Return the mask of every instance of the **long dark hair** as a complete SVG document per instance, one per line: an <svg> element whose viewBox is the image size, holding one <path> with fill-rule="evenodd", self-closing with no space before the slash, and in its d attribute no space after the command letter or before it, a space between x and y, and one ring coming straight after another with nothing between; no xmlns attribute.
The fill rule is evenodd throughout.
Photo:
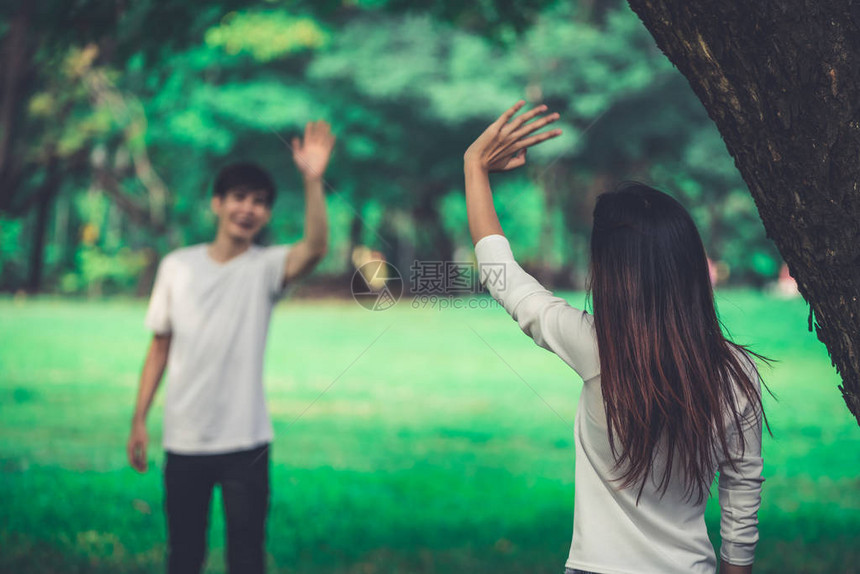
<svg viewBox="0 0 860 574"><path fill-rule="evenodd" d="M592 300L601 371L601 384L611 447L622 488L639 484L639 497L652 470L662 470L657 486L659 492L666 493L674 466L682 471L688 496L701 502L709 491L718 451L729 453L730 421L742 429L740 399L745 397L763 417L758 377L750 355L764 358L724 338L715 308L707 260L703 244L692 218L680 204L668 195L643 184L629 182L597 198L591 242L591 274L589 292ZM654 469L656 452L665 452L665 469Z"/></svg>

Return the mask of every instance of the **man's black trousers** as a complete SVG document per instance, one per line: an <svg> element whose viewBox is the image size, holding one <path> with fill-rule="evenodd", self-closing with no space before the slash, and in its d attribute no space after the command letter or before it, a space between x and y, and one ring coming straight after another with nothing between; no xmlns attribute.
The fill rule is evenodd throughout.
<svg viewBox="0 0 860 574"><path fill-rule="evenodd" d="M256 574L265 572L265 525L269 503L269 444L252 449L215 455L186 455L167 452L165 471L165 502L168 532L168 574L200 574L206 557L208 523L212 493L216 483L221 488L227 536L227 563L230 574Z"/></svg>

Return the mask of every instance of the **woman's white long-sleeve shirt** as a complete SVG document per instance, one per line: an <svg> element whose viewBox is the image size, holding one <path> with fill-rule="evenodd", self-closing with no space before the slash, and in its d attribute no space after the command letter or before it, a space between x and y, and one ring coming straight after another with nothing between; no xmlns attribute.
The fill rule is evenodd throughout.
<svg viewBox="0 0 860 574"><path fill-rule="evenodd" d="M601 387L599 358L592 316L569 305L564 299L554 296L516 263L506 237L492 234L481 239L475 246L482 282L489 291L537 344L555 353L584 380L575 420L575 500L573 538L566 567L608 574L713 574L716 569L715 553L708 536L704 519L706 501L689 500L683 481L683 469L674 468L668 489L662 496L658 488L662 458L658 456L654 466L656 475L649 476L637 505L638 486L622 489L617 479L616 460L610 449ZM727 460L719 459L719 500L721 507L721 557L732 565L752 564L758 538L757 519L762 481L761 420L753 406L739 397L744 421L749 421L742 430L745 443L743 455L737 446L738 428L732 431L734 468ZM755 366L750 364L750 376L758 382ZM734 420L727 420L728 428L734 428Z"/></svg>

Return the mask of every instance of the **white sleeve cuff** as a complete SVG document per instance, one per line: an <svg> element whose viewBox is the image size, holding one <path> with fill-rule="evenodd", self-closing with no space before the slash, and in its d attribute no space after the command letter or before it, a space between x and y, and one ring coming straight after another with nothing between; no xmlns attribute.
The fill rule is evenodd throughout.
<svg viewBox="0 0 860 574"><path fill-rule="evenodd" d="M509 243L505 236L497 234L493 234L482 237L475 245L475 249L476 257L479 263L498 263L515 260Z"/></svg>

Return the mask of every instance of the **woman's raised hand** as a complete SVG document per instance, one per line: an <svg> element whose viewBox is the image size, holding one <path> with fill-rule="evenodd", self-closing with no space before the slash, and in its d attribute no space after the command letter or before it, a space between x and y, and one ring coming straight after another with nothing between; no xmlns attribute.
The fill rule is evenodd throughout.
<svg viewBox="0 0 860 574"><path fill-rule="evenodd" d="M527 148L560 135L563 131L556 129L533 135L538 130L559 119L557 112L546 115L547 109L546 105L541 105L515 118L515 114L525 105L525 101L519 101L496 120L473 142L464 155L464 161L467 167L476 167L486 171L504 171L514 169L525 164Z"/></svg>

